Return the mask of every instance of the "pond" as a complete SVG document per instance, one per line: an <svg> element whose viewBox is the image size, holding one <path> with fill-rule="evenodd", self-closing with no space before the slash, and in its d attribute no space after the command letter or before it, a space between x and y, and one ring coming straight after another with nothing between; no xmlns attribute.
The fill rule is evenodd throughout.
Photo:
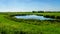
<svg viewBox="0 0 60 34"><path fill-rule="evenodd" d="M44 20L54 20L56 19L48 18L47 18L43 16L31 15L27 15L23 16L15 16L15 18L20 19L33 19Z"/></svg>

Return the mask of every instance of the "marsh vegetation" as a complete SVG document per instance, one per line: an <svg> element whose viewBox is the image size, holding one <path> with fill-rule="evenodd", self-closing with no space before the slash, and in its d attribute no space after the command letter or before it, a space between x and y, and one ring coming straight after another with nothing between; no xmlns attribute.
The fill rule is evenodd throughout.
<svg viewBox="0 0 60 34"><path fill-rule="evenodd" d="M9 12L5 13L0 13L0 34L60 34L60 18L59 20L60 17L57 16L60 16L60 13L59 12L53 13L39 13L25 12L18 12L14 13L16 12L8 13ZM22 16L27 15L40 15L38 16L42 15L41 16L43 15L45 17L50 18L50 17L54 19L56 19L58 20L44 20L30 19L22 19L20 18L18 19L13 16L20 16L24 15ZM57 19L57 18L58 18L59 19Z"/></svg>

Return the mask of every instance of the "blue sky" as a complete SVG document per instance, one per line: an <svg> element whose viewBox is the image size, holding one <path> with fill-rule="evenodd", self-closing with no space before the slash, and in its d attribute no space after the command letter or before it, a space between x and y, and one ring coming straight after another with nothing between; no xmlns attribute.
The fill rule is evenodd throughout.
<svg viewBox="0 0 60 34"><path fill-rule="evenodd" d="M60 11L60 0L0 0L0 11L31 11L35 10L36 11L40 10L53 11Z"/></svg>

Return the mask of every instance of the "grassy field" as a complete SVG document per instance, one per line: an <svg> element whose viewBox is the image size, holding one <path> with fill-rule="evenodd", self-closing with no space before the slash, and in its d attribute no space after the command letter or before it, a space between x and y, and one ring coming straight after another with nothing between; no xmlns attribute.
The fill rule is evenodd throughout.
<svg viewBox="0 0 60 34"><path fill-rule="evenodd" d="M39 14L39 15L51 15L51 16L54 15L54 16L60 16L60 13L31 13L31 12L30 13L27 12L27 13L24 12L24 13L16 12L16 13L13 12L13 13L2 13L0 14L0 34L60 34L60 22L56 22L55 20L54 22L50 22L50 21L39 21L39 22L36 20L36 21L27 21L27 23L25 21L17 22L17 21L11 20L12 18L10 20L9 15L14 15L14 14ZM7 16L7 18L5 16ZM30 24L30 23L32 23ZM37 23L38 23L38 24ZM37 25L36 24L37 24Z"/></svg>
<svg viewBox="0 0 60 34"><path fill-rule="evenodd" d="M52 16L50 15L59 16L60 16L60 13L35 13L37 14L48 15Z"/></svg>

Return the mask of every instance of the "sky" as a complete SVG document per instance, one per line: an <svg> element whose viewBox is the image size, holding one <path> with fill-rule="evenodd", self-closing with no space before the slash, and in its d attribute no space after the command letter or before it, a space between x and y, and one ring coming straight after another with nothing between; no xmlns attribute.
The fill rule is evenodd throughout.
<svg viewBox="0 0 60 34"><path fill-rule="evenodd" d="M0 12L2 12L6 11L4 12L9 11L44 11L42 10L49 11L60 11L60 0L0 0Z"/></svg>

